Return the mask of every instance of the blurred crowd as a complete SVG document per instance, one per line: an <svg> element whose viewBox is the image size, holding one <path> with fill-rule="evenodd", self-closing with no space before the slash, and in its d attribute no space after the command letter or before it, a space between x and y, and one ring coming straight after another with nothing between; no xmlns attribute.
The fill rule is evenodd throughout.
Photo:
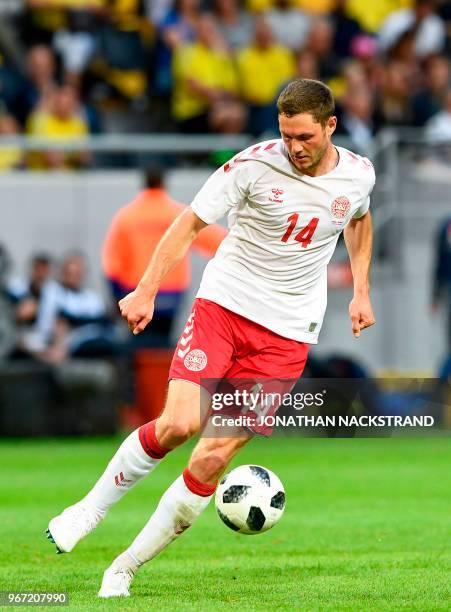
<svg viewBox="0 0 451 612"><path fill-rule="evenodd" d="M295 77L319 78L329 84L338 99L339 131L350 138L355 148L364 152L376 132L383 126L425 126L432 134L451 134L450 54L451 50L451 1L435 0L241 0L9 0L0 4L0 135L27 134L46 137L72 139L99 132L130 131L177 131L185 133L249 133L256 136L277 134L276 97L286 82ZM0 169L26 165L33 168L83 167L91 162L88 154L34 153L25 157L13 148L0 150Z"/></svg>
<svg viewBox="0 0 451 612"><path fill-rule="evenodd" d="M14 341L8 348L8 356L14 358L31 358L44 363L59 364L71 357L97 357L116 356L119 351L119 338L115 330L113 312L101 294L87 286L86 271L87 273L86 259L82 253L74 251L66 254L58 264L48 253L42 252L34 254L30 260L28 275L24 277L11 277L6 279L1 290L4 299L8 301L13 314Z"/></svg>

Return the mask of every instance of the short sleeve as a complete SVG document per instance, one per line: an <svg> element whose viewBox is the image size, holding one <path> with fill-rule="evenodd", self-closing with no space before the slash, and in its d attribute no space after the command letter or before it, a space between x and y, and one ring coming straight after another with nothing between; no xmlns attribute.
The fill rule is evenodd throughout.
<svg viewBox="0 0 451 612"><path fill-rule="evenodd" d="M250 169L253 162L243 162L232 164L226 164L211 175L197 194L191 204L191 208L199 218L208 224L214 223L224 216L234 207L245 201L249 192L250 184Z"/></svg>
<svg viewBox="0 0 451 612"><path fill-rule="evenodd" d="M362 158L364 169L361 175L362 181L362 202L355 212L353 216L354 219L358 219L364 216L368 211L370 207L370 194L372 193L375 183L375 178L376 180L373 164L366 158Z"/></svg>
<svg viewBox="0 0 451 612"><path fill-rule="evenodd" d="M370 207L370 196L367 196L366 200L363 203L356 211L353 216L354 219L358 219L364 216L368 211Z"/></svg>

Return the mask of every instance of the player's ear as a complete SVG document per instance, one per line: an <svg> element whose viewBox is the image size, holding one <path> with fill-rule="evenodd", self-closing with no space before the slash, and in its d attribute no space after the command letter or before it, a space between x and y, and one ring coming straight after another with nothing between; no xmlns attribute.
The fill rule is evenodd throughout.
<svg viewBox="0 0 451 612"><path fill-rule="evenodd" d="M328 136L330 136L335 132L337 124L337 117L335 116L331 116L327 121L326 125L326 129Z"/></svg>

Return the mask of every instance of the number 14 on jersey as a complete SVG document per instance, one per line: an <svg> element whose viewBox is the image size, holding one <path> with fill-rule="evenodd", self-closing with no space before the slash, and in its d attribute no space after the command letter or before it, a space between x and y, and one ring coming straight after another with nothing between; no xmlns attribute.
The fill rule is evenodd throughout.
<svg viewBox="0 0 451 612"><path fill-rule="evenodd" d="M307 225L298 232L293 238L300 243L302 247L306 248L311 242L319 221L319 218L313 217ZM295 213L288 217L289 225L285 233L282 238L282 242L287 242L290 237L293 233L296 227L299 217L299 213Z"/></svg>

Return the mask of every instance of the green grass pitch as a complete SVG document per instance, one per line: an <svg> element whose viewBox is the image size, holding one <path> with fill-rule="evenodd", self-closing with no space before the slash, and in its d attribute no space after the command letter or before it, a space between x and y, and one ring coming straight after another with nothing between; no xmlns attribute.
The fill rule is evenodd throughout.
<svg viewBox="0 0 451 612"><path fill-rule="evenodd" d="M282 521L272 530L259 536L241 536L227 529L217 518L213 504L187 533L139 572L133 586L130 600L97 600L97 593L104 569L125 548L146 521L166 487L179 475L189 457L190 445L169 455L162 465L112 510L100 527L69 555L56 555L53 547L43 536L49 519L86 492L118 445L119 439L18 441L1 441L2 484L0 491L0 591L68 591L71 609L194 610L422 610L450 609L450 537L449 524L451 504L450 467L451 447L449 438L409 439L275 439L253 441L232 464L259 463L275 471L286 485L287 507Z"/></svg>

